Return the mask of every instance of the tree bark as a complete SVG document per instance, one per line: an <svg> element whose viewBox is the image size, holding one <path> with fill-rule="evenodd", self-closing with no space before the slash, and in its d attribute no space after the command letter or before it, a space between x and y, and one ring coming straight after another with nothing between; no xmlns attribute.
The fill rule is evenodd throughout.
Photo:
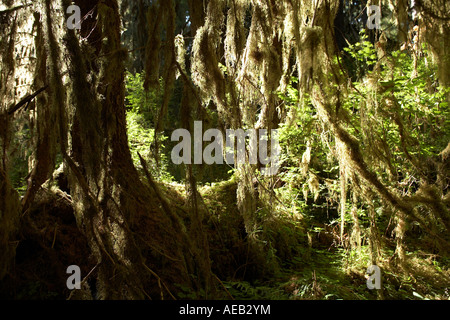
<svg viewBox="0 0 450 320"><path fill-rule="evenodd" d="M397 16L398 34L397 38L399 45L401 45L406 42L408 41L409 20L408 13L408 0L398 0L397 3L396 10L397 8Z"/></svg>
<svg viewBox="0 0 450 320"><path fill-rule="evenodd" d="M14 260L15 254L14 236L16 235L18 226L21 207L18 193L14 189L12 186L4 168L0 165L0 247L2 248L0 251L0 281L8 273Z"/></svg>
<svg viewBox="0 0 450 320"><path fill-rule="evenodd" d="M126 130L126 118L124 102L124 62L127 54L120 44L120 19L117 0L106 0L98 3L98 24L103 40L97 59L102 56L99 66L99 86L95 89L104 99L98 102L95 95L91 93L86 77L89 72L86 67L95 61L86 60L81 52L78 41L73 31L68 31L67 44L72 63L70 70L73 85L71 95L75 109L71 131L72 143L69 155L65 156L66 167L69 168L69 180L71 192L75 205L77 223L88 239L92 252L98 263L97 292L100 299L137 299L150 298L155 299L176 298L172 293L175 283L189 285L191 280L186 264L191 263L193 258L180 223L175 216L165 215L159 206L155 193L141 181L138 173L133 164L128 146Z"/></svg>

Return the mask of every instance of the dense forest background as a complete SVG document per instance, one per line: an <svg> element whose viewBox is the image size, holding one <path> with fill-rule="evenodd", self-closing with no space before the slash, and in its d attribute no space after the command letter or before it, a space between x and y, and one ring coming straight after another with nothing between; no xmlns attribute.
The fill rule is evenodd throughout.
<svg viewBox="0 0 450 320"><path fill-rule="evenodd" d="M446 0L277 0L42 0L36 1L2 0L0 6L0 298L11 299L449 299L450 277L450 7ZM262 175L265 164L174 164L170 153L178 142L170 140L173 132L181 127L194 135L194 121L202 121L203 133L208 129L278 130L281 166L275 175ZM382 289L368 290L366 269L374 264L382 270ZM69 265L79 265L82 275L81 290L69 290L66 285ZM81 8L81 19L74 29L67 26L73 12L66 9L73 4ZM380 7L380 22L366 9L372 5Z"/></svg>

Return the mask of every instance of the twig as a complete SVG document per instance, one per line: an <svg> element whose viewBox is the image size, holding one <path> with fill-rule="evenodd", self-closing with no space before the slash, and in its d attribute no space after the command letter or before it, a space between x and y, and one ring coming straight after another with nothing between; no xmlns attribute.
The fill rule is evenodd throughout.
<svg viewBox="0 0 450 320"><path fill-rule="evenodd" d="M230 293L221 280L213 273L212 273L214 276L219 282L223 287L226 292L230 297L233 300L235 300L233 296Z"/></svg>
<svg viewBox="0 0 450 320"><path fill-rule="evenodd" d="M165 284L157 274L152 270L144 263L143 262L143 266L153 275L157 278L159 287L160 287L161 291L161 297L163 301L163 294L161 284L162 282L162 284L171 297L175 300L177 300L170 291Z"/></svg>
<svg viewBox="0 0 450 320"><path fill-rule="evenodd" d="M154 181L153 180L149 172L146 161L144 160L140 154L141 153L137 153L140 160L140 162L142 166L147 179L151 187L155 193L162 206L164 210L170 217L174 217L174 215L171 210L167 202L160 193L158 187Z"/></svg>
<svg viewBox="0 0 450 320"><path fill-rule="evenodd" d="M97 263L94 267L86 276L82 281L81 280L80 286L84 284L87 280L88 278L91 274L99 265L99 263ZM73 295L76 291L77 290L73 290L67 299L67 300L71 300L71 299Z"/></svg>
<svg viewBox="0 0 450 320"><path fill-rule="evenodd" d="M158 253L172 261L180 262L181 260L170 256L166 254L159 249L152 245L148 242L140 235L136 233L134 233L137 237L143 241L143 243L147 245L152 249L156 251Z"/></svg>
<svg viewBox="0 0 450 320"><path fill-rule="evenodd" d="M179 72L183 79L185 84L191 89L191 91L194 95L195 99L196 99L199 106L203 105L202 100L199 95L199 94L195 88L194 84L192 82L186 74L182 67L181 66L178 61L175 61L175 64Z"/></svg>
<svg viewBox="0 0 450 320"><path fill-rule="evenodd" d="M7 113L9 115L11 115L19 109L24 105L27 104L26 108L27 110L28 105L35 97L48 88L48 85L44 87L35 92L35 93L28 95L24 98L18 103L9 107Z"/></svg>
<svg viewBox="0 0 450 320"><path fill-rule="evenodd" d="M32 5L32 3L27 3L29 4L26 4L18 6L11 8L10 8L0 11L0 14L7 14L21 9Z"/></svg>
<svg viewBox="0 0 450 320"><path fill-rule="evenodd" d="M55 227L53 240L51 248L53 249L55 244L57 231L58 228L58 224L55 224Z"/></svg>
<svg viewBox="0 0 450 320"><path fill-rule="evenodd" d="M283 202L279 199L273 190L272 191L268 190L268 189L256 175L254 176L259 183L259 185L263 187L266 191L267 192L273 196L275 200L276 200L287 209L287 208Z"/></svg>

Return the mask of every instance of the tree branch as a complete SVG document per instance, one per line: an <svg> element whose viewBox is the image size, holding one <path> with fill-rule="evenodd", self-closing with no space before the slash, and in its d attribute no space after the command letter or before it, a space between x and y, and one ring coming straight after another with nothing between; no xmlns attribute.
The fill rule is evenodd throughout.
<svg viewBox="0 0 450 320"><path fill-rule="evenodd" d="M32 3L27 3L29 4L26 4L3 10L0 11L0 15L12 13L13 12L21 9L32 5Z"/></svg>
<svg viewBox="0 0 450 320"><path fill-rule="evenodd" d="M12 105L8 108L7 113L8 115L12 115L13 114L24 105L27 104L26 108L25 109L27 108L29 103L38 95L42 92L46 90L48 87L48 85L44 87L35 92L35 93L28 95L24 98L18 103L16 105Z"/></svg>

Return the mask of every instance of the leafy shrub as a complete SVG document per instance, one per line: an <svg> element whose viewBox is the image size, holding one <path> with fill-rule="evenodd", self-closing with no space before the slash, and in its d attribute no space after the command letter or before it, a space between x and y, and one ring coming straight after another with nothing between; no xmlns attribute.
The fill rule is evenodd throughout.
<svg viewBox="0 0 450 320"><path fill-rule="evenodd" d="M143 86L144 76L138 73L134 74L128 73L126 86L127 92L126 98L127 102L127 128L129 144L132 157L134 163L137 168L141 169L140 159L138 153L148 162L151 173L158 179L167 181L171 181L172 177L168 171L168 159L165 151L163 142L169 138L163 134L157 135L158 143L158 149L155 145L155 136L154 123L157 112L158 95L154 92L145 90Z"/></svg>

